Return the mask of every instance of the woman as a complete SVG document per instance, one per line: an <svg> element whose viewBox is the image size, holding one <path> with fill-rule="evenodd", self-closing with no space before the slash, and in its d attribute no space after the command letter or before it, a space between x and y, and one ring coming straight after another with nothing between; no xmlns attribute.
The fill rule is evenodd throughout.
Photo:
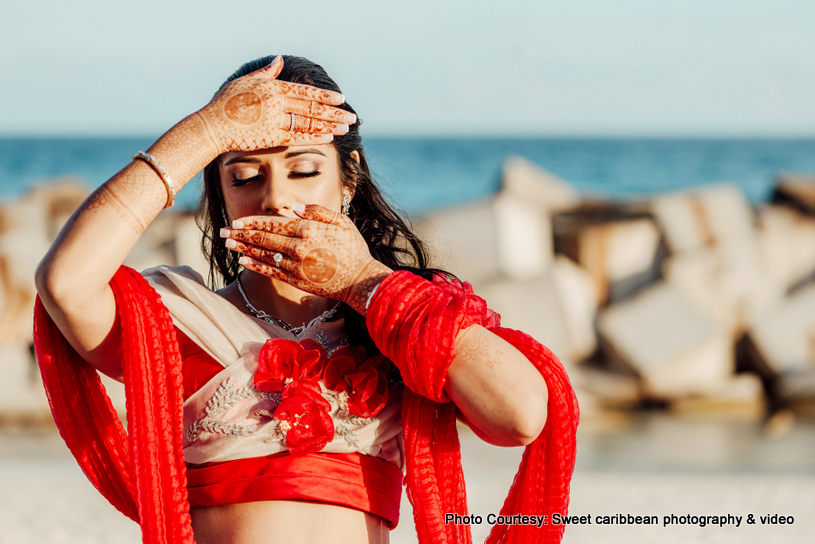
<svg viewBox="0 0 815 544"><path fill-rule="evenodd" d="M484 440L500 446L529 446L521 470L502 513L534 515L565 511L573 459L576 404L561 367L547 350L521 333L497 328L498 318L463 284L426 269L423 245L383 201L368 172L355 115L324 70L303 58L262 58L238 70L205 107L181 121L90 196L69 221L39 267L36 278L40 299L35 327L38 356L58 426L89 477L115 506L141 523L146 542L190 540L183 458L187 461L191 525L197 542L385 542L397 521L401 473L404 469L421 542L468 541L468 526L444 521L444 513L466 513L454 421L456 415ZM205 171L205 250L211 258L211 283L220 275L226 286L214 294L189 270L160 267L144 273L150 285L120 265L145 228L197 171ZM124 380L127 389L130 453L93 380L79 360L108 375ZM563 530L531 528L519 521L494 528L493 537L529 541L530 535L558 540ZM82 411L97 424L86 429Z"/></svg>

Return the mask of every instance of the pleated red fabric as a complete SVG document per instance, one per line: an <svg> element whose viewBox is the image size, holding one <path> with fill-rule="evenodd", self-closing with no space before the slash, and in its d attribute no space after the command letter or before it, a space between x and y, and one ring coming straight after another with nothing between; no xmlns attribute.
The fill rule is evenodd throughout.
<svg viewBox="0 0 815 544"><path fill-rule="evenodd" d="M545 379L549 392L547 421L541 435L526 448L517 474L500 514L548 515L568 512L569 486L575 463L576 434L579 412L575 396L563 367L552 352L524 333L498 327L499 319L473 291L469 284L437 277L432 283L408 272L400 271L392 274L383 281L372 298L367 317L368 330L379 349L398 366L407 387L404 394L402 419L407 461L407 493L414 510L414 517L420 544L456 544L473 542L468 524L444 524L445 513L467 514L466 493L460 457L460 447L455 422L455 408L443 390L448 369L455 355L455 340L460 330L479 323L517 348L535 365ZM486 543L552 543L561 542L564 526L551 524L540 527L517 525L494 525Z"/></svg>
<svg viewBox="0 0 815 544"><path fill-rule="evenodd" d="M114 294L122 330L122 353L129 434L125 432L95 370L82 360L62 335L38 299L35 306L34 333L35 348L50 406L61 435L89 480L111 504L124 514L140 524L144 544L193 543L182 444L182 383L181 360L171 318L156 292L138 272L123 265L110 282Z"/></svg>

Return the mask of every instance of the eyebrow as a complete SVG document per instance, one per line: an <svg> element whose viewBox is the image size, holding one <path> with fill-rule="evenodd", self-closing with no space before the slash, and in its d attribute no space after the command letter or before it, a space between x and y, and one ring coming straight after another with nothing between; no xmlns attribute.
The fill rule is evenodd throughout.
<svg viewBox="0 0 815 544"><path fill-rule="evenodd" d="M287 159L299 156L305 154L317 154L325 157L326 155L318 149L314 148L307 148L288 152L284 155L284 159ZM226 166L237 163L252 163L254 164L262 162L260 160L251 156L237 156L228 160L223 164Z"/></svg>

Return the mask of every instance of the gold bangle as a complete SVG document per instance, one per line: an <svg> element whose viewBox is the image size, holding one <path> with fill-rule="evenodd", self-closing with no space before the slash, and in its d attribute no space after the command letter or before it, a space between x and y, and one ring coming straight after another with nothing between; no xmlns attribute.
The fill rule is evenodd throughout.
<svg viewBox="0 0 815 544"><path fill-rule="evenodd" d="M168 195L167 202L163 209L173 206L175 202L175 193L173 183L169 175L157 159L151 155L142 151L140 151L131 158L132 161L138 160L142 160L148 163L159 175L166 187Z"/></svg>

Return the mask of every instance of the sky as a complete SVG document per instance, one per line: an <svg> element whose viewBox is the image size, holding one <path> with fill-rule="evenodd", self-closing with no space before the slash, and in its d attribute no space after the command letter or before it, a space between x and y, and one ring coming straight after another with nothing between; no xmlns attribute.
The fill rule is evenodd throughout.
<svg viewBox="0 0 815 544"><path fill-rule="evenodd" d="M246 60L281 52L305 56L323 65L364 120L364 136L657 136L814 137L815 129L815 3L811 0L506 0L499 2L448 0L397 2L365 0L288 2L245 0L233 4L208 0L116 2L94 0L6 2L0 20L0 135L157 135L206 104L222 81Z"/></svg>

